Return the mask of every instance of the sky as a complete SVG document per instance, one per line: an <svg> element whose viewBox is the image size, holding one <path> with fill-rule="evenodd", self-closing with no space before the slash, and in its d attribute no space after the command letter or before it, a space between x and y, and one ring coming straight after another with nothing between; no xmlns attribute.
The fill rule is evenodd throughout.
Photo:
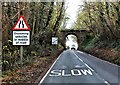
<svg viewBox="0 0 120 85"><path fill-rule="evenodd" d="M83 4L83 0L66 0L65 6L67 7L66 12L67 16L70 18L68 22L67 23L67 27L66 28L70 29L74 23L77 19L77 15L78 9L81 7L78 5L82 5ZM69 40L67 41L66 42L66 46L69 46L71 48L73 44L75 45L75 49L79 48L78 47L77 41L76 43L72 41L71 37L69 36L68 35Z"/></svg>
<svg viewBox="0 0 120 85"><path fill-rule="evenodd" d="M66 0L65 5L66 8L67 6L66 13L69 18L70 18L67 24L67 27L68 29L71 28L71 27L76 20L77 19L77 15L78 9L81 7L78 5L82 5L83 4L83 0Z"/></svg>

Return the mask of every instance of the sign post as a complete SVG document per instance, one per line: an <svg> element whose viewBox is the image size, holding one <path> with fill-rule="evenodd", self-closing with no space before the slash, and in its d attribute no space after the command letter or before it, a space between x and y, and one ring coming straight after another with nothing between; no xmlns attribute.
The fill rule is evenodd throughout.
<svg viewBox="0 0 120 85"><path fill-rule="evenodd" d="M20 46L20 60L21 62L20 61L21 65L21 75L22 73L23 58L23 46L27 46L30 45L30 29L26 21L23 16L20 16L17 22L13 28L12 29L13 33L12 37L13 35L13 45L18 46Z"/></svg>
<svg viewBox="0 0 120 85"><path fill-rule="evenodd" d="M23 46L20 46L20 58L21 66L20 64L21 72L21 78L22 76L22 72L23 60Z"/></svg>

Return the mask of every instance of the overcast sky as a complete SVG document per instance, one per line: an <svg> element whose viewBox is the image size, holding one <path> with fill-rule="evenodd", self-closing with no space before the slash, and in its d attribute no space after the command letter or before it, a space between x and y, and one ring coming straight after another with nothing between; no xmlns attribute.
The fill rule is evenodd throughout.
<svg viewBox="0 0 120 85"><path fill-rule="evenodd" d="M67 7L66 12L67 16L70 18L67 24L67 28L70 29L73 24L76 20L77 19L77 15L78 9L81 7L79 6L83 4L83 0L66 0L65 6ZM71 48L74 43L76 50L78 48L78 44L72 41L71 42L71 37L69 36L68 35L69 41L66 41L66 46L69 46Z"/></svg>
<svg viewBox="0 0 120 85"><path fill-rule="evenodd" d="M83 0L66 0L66 3L65 4L67 8L66 12L68 17L71 19L68 21L67 28L71 28L72 24L76 21L77 17L77 14L78 10L80 7L81 6L78 6L83 4Z"/></svg>

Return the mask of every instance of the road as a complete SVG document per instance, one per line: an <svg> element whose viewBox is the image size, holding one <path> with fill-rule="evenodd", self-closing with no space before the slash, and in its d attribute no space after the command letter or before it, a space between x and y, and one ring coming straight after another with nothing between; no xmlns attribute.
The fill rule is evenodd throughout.
<svg viewBox="0 0 120 85"><path fill-rule="evenodd" d="M118 66L105 61L97 58L89 54L84 53L84 52L72 50L67 50L60 54L60 55L53 64L46 74L42 79L39 84L40 85L120 85L120 77L119 79L120 73L120 67Z"/></svg>

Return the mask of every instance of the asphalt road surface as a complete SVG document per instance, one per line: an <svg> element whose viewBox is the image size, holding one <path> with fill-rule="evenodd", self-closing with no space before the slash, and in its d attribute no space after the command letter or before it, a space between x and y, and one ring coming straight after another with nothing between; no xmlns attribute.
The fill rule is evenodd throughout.
<svg viewBox="0 0 120 85"><path fill-rule="evenodd" d="M84 53L84 52L73 50L67 50L60 54L60 55L53 64L46 74L42 79L39 84L40 85L120 85L120 77L119 79L120 73L120 67L116 65L110 63L97 58L89 54Z"/></svg>

